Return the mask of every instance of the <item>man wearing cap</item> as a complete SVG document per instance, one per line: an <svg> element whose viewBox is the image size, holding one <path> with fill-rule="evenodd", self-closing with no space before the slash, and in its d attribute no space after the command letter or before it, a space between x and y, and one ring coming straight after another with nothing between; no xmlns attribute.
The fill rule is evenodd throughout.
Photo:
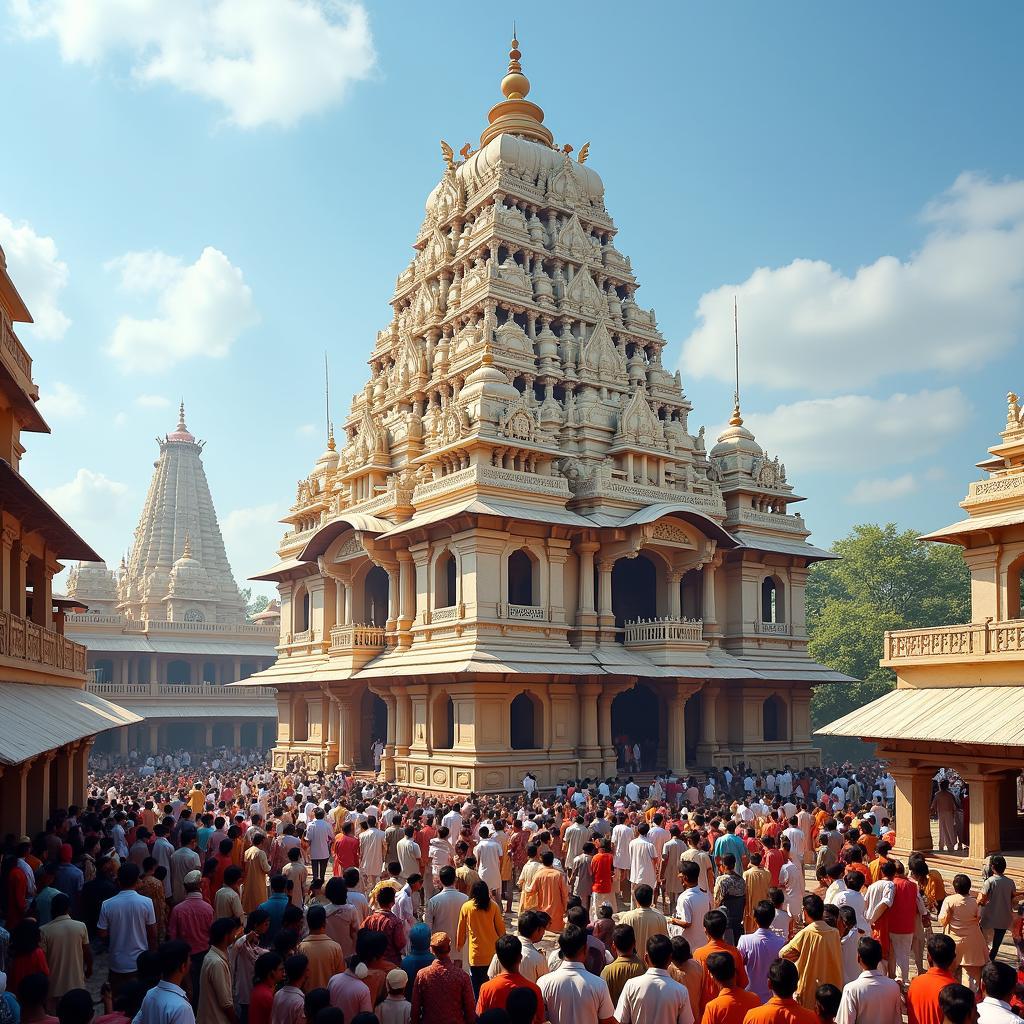
<svg viewBox="0 0 1024 1024"><path fill-rule="evenodd" d="M202 964L209 947L210 928L214 919L213 909L203 898L201 891L202 876L200 870L194 870L185 875L183 887L184 898L172 908L168 923L168 939L186 941L190 948L191 961L190 980L190 996L193 1007L197 1005L199 990L199 978Z"/></svg>
<svg viewBox="0 0 1024 1024"><path fill-rule="evenodd" d="M413 985L411 1024L472 1024L476 1019L475 1004L470 976L451 960L451 939L446 932L434 932L431 937L430 947L436 959L433 963L418 972Z"/></svg>
<svg viewBox="0 0 1024 1024"><path fill-rule="evenodd" d="M197 850L198 841L195 832L183 836L182 846L173 852L170 858L170 872L172 895L174 903L179 902L185 898L184 879L186 875L201 868L201 863Z"/></svg>
<svg viewBox="0 0 1024 1024"><path fill-rule="evenodd" d="M406 991L409 981L407 972L399 967L388 972L385 979L387 992L385 1000L376 1007L377 1020L382 1024L405 1024L409 1019L410 1005L406 1000Z"/></svg>

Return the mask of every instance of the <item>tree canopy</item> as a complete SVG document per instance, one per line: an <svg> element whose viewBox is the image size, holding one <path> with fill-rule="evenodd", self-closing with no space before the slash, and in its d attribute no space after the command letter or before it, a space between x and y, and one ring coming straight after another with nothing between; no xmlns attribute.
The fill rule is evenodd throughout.
<svg viewBox="0 0 1024 1024"><path fill-rule="evenodd" d="M816 563L809 574L806 593L809 652L817 661L860 681L852 684L826 684L816 688L811 708L813 726L822 726L884 694L894 685L894 672L879 666L885 630L953 624L970 621L970 577L959 546L918 542L915 530L899 532L894 524L861 524L831 547L840 559Z"/></svg>
<svg viewBox="0 0 1024 1024"><path fill-rule="evenodd" d="M264 595L258 595L254 598L252 594L252 587L247 587L240 590L240 594L245 602L246 608L246 615L247 621L251 621L255 615L265 610L269 603L269 598Z"/></svg>

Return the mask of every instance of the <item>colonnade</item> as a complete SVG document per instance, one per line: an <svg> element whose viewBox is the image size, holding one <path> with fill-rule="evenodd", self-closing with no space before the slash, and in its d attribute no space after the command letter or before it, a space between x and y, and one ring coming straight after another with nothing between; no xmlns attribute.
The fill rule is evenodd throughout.
<svg viewBox="0 0 1024 1024"><path fill-rule="evenodd" d="M0 832L31 836L43 829L49 814L56 809L84 805L88 786L88 758L95 738L90 736L42 753L19 764L11 765L0 764Z"/></svg>

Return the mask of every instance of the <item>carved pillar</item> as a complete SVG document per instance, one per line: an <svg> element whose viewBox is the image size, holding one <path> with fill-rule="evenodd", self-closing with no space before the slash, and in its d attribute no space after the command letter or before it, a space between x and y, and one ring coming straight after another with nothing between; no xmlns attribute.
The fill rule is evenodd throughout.
<svg viewBox="0 0 1024 1024"><path fill-rule="evenodd" d="M129 751L129 726L123 726L117 730L118 734L119 748L119 754L123 757L127 756Z"/></svg>
<svg viewBox="0 0 1024 1024"><path fill-rule="evenodd" d="M595 625L597 620L594 604L594 556L601 546L596 542L584 542L576 545L575 549L579 557L578 596L577 626Z"/></svg>
<svg viewBox="0 0 1024 1024"><path fill-rule="evenodd" d="M159 662L157 654L151 654L149 658L149 686L151 694L158 694L159 686Z"/></svg>
<svg viewBox="0 0 1024 1024"><path fill-rule="evenodd" d="M666 574L668 589L668 600L667 605L669 618L676 621L680 620L682 615L681 605L680 582L682 578L682 573L673 571Z"/></svg>
<svg viewBox="0 0 1024 1024"><path fill-rule="evenodd" d="M394 781L395 775L395 768L397 713L397 701L394 695L388 691L381 695L387 707L387 721L385 743L385 747L382 755L381 770L388 782Z"/></svg>
<svg viewBox="0 0 1024 1024"><path fill-rule="evenodd" d="M405 758L409 755L412 739L412 710L410 698L403 687L396 695L396 756Z"/></svg>
<svg viewBox="0 0 1024 1024"><path fill-rule="evenodd" d="M613 740L611 710L615 694L602 688L598 703L599 741L601 747L602 761L602 775L607 778L616 774L616 754Z"/></svg>
<svg viewBox="0 0 1024 1024"><path fill-rule="evenodd" d="M1000 785L1002 781L1000 776L965 772L961 775L969 787L969 806L970 818L968 838L969 851L972 858L980 859L1001 850L1000 822L1007 817L1000 806ZM1008 810L1012 813L1015 808L1011 805Z"/></svg>
<svg viewBox="0 0 1024 1024"><path fill-rule="evenodd" d="M31 759L20 764L4 766L3 774L0 778L0 821L5 832L10 832L17 836L26 832L28 828L26 819L28 798L27 781L32 761Z"/></svg>
<svg viewBox="0 0 1024 1024"><path fill-rule="evenodd" d="M207 750L213 748L213 724L210 720L205 723L204 734L204 744Z"/></svg>
<svg viewBox="0 0 1024 1024"><path fill-rule="evenodd" d="M354 622L354 588L350 579L343 580L344 592L344 625L352 625Z"/></svg>
<svg viewBox="0 0 1024 1024"><path fill-rule="evenodd" d="M91 736L81 739L73 756L72 769L72 778L71 782L74 802L80 805L84 804L88 786L88 765L89 757L95 738Z"/></svg>
<svg viewBox="0 0 1024 1024"><path fill-rule="evenodd" d="M721 565L722 553L717 553L704 565L702 574L703 582L703 599L702 604L703 632L705 636L719 633L715 596L715 580L717 568Z"/></svg>
<svg viewBox="0 0 1024 1024"><path fill-rule="evenodd" d="M353 701L349 698L343 697L338 699L338 763L342 769L348 771L355 767L354 744L356 730L354 718L355 711Z"/></svg>
<svg viewBox="0 0 1024 1024"><path fill-rule="evenodd" d="M600 683L594 682L581 683L577 688L579 703L579 711L581 726L579 754L580 759L592 759L602 756L599 742L598 699L601 693L602 687Z"/></svg>
<svg viewBox="0 0 1024 1024"><path fill-rule="evenodd" d="M13 533L5 529L0 529L0 611L10 611L12 607L13 576L12 565L12 551L15 541L15 537Z"/></svg>
<svg viewBox="0 0 1024 1024"><path fill-rule="evenodd" d="M718 684L708 682L701 691L700 726L700 740L697 750L697 760L701 766L711 766L714 762L714 756L718 749L717 722L717 703L719 692Z"/></svg>
<svg viewBox="0 0 1024 1024"><path fill-rule="evenodd" d="M687 766L685 738L685 711L686 703L697 690L697 684L689 683L677 683L673 686L670 686L666 693L669 717L668 726L668 768L681 775L686 772Z"/></svg>
<svg viewBox="0 0 1024 1024"><path fill-rule="evenodd" d="M398 647L404 649L409 647L411 643L411 637L408 632L415 618L416 612L415 569L412 556L407 549L400 549L396 553L399 563L399 590Z"/></svg>
<svg viewBox="0 0 1024 1024"><path fill-rule="evenodd" d="M26 778L26 787L27 805L25 809L25 821L27 833L31 835L43 830L49 809L50 793L50 773L55 751L46 751L33 760Z"/></svg>
<svg viewBox="0 0 1024 1024"><path fill-rule="evenodd" d="M614 643L614 631L615 621L612 606L612 573L614 566L614 560L603 559L598 562L599 577L598 596L598 624L601 631L601 643Z"/></svg>
<svg viewBox="0 0 1024 1024"><path fill-rule="evenodd" d="M256 744L257 750L263 751L264 747L264 722L258 721L256 729Z"/></svg>
<svg viewBox="0 0 1024 1024"><path fill-rule="evenodd" d="M335 623L339 625L344 623L345 609L345 592L341 581L335 577L332 580L334 588L335 602Z"/></svg>
<svg viewBox="0 0 1024 1024"><path fill-rule="evenodd" d="M400 593L401 583L399 566L387 566L386 570L388 578L388 614L386 629L389 634L394 633L397 627L400 615L401 597Z"/></svg>
<svg viewBox="0 0 1024 1024"><path fill-rule="evenodd" d="M13 614L22 618L26 618L27 600L27 568L30 555L28 551L22 547L20 539L13 544L11 559L11 568L10 609Z"/></svg>

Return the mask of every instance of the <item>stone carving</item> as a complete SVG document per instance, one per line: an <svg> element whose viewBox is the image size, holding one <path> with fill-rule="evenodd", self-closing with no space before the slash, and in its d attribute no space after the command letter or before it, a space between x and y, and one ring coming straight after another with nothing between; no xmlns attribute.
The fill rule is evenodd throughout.
<svg viewBox="0 0 1024 1024"><path fill-rule="evenodd" d="M505 436L513 439L525 441L534 441L537 436L537 422L531 409L523 397L508 407L499 422L499 430Z"/></svg>
<svg viewBox="0 0 1024 1024"><path fill-rule="evenodd" d="M692 548L693 544L689 536L683 529L671 522L667 521L658 521L654 526L652 533L652 538L654 539L687 546Z"/></svg>
<svg viewBox="0 0 1024 1024"><path fill-rule="evenodd" d="M647 447L661 447L663 443L661 424L651 407L644 387L640 385L635 388L628 402L620 414L618 429L615 436L615 444L628 444Z"/></svg>
<svg viewBox="0 0 1024 1024"><path fill-rule="evenodd" d="M585 269L579 269L576 273L566 290L563 305L579 311L582 315L596 319L607 312L607 304L603 294L595 283L589 271Z"/></svg>

